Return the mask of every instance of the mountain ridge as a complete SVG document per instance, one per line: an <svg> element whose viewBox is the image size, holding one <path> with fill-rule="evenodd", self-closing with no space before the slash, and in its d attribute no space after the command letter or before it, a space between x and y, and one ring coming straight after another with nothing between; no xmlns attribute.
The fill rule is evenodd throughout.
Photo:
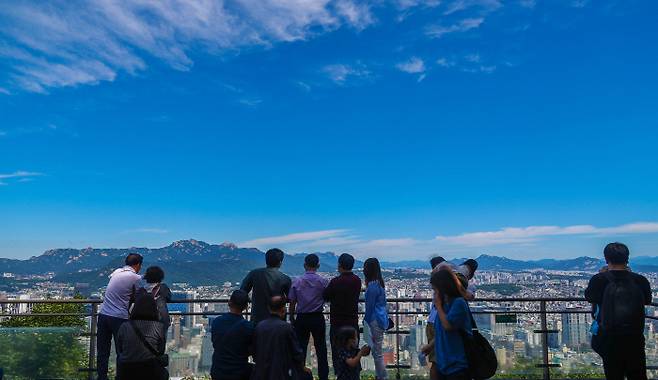
<svg viewBox="0 0 658 380"><path fill-rule="evenodd" d="M24 260L0 258L0 272L9 272L21 275L35 275L49 273L54 273L54 280L65 282L86 282L100 286L104 285L110 272L123 264L123 258L129 253L134 252L144 256L144 266L159 265L166 271L168 282L185 282L195 285L207 285L227 282L239 282L250 269L264 266L264 253L256 248L239 247L233 243L210 244L199 240L188 239L175 241L167 246L159 248L134 247L128 248L94 248L90 247L79 249L70 248L50 249L38 256L34 256ZM514 260L506 257L483 254L477 257L480 270L516 271L533 269L595 272L605 264L603 260L585 256L569 259ZM303 261L306 253L286 254L282 270L291 275L303 274ZM382 267L389 269L404 268L429 269L429 260L405 260L397 262L382 261ZM658 271L658 257L641 256L632 259L631 264L635 271ZM338 256L332 252L317 252L321 259L321 272L335 272ZM354 268L361 268L362 262L358 259ZM464 259L452 259L455 264L461 263Z"/></svg>

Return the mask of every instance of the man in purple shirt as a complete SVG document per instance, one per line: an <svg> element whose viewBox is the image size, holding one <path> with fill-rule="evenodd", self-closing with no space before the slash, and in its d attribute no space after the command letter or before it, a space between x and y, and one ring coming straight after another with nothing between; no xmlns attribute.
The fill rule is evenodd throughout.
<svg viewBox="0 0 658 380"><path fill-rule="evenodd" d="M318 375L320 380L328 380L328 368L327 351L325 338L326 330L323 309L324 302L323 293L329 282L317 274L319 266L319 257L315 254L310 254L305 257L304 266L306 273L294 280L289 295L291 320L305 357L310 337L312 334L318 362Z"/></svg>

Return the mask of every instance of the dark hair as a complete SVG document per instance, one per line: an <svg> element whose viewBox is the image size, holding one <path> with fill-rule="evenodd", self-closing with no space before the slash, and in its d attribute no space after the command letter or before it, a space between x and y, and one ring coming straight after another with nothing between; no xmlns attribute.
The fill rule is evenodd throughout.
<svg viewBox="0 0 658 380"><path fill-rule="evenodd" d="M305 257L304 262L305 265L311 268L318 268L319 266L319 259L318 255L314 254L310 254Z"/></svg>
<svg viewBox="0 0 658 380"><path fill-rule="evenodd" d="M242 311L246 309L250 300L247 292L239 289L234 291L231 295L229 300L229 304L241 310Z"/></svg>
<svg viewBox="0 0 658 380"><path fill-rule="evenodd" d="M282 262L284 258L284 253L281 249L275 248L271 249L270 249L266 252L265 257L267 267L279 267Z"/></svg>
<svg viewBox="0 0 658 380"><path fill-rule="evenodd" d="M430 282L433 287L439 290L442 296L446 296L452 298L462 297L462 293L460 290L461 285L458 285L458 280L452 270L445 268L438 271L432 274Z"/></svg>
<svg viewBox="0 0 658 380"><path fill-rule="evenodd" d="M339 256L338 260L338 264L342 269L347 270L352 270L354 265L355 260L353 256L347 253L344 253Z"/></svg>
<svg viewBox="0 0 658 380"><path fill-rule="evenodd" d="M159 321L159 313L157 307L156 301L152 296L147 294L142 294L144 295L137 296L134 303L133 308L130 314L130 319L135 320L140 320Z"/></svg>
<svg viewBox="0 0 658 380"><path fill-rule="evenodd" d="M162 282L165 276L164 272L160 267L156 266L150 266L146 271L144 275L144 280L148 283L158 283Z"/></svg>
<svg viewBox="0 0 658 380"><path fill-rule="evenodd" d="M384 281L382 277L380 264L377 258L368 258L364 263L364 267L363 272L365 277L366 283L378 281L382 288L386 287L385 286Z"/></svg>
<svg viewBox="0 0 658 380"><path fill-rule="evenodd" d="M629 261L630 252L627 246L623 244L618 242L614 242L607 245L604 250L604 256L606 261L610 264L627 264Z"/></svg>
<svg viewBox="0 0 658 380"><path fill-rule="evenodd" d="M280 311L286 307L287 300L285 296L283 296L277 295L279 296L274 296L269 299L268 302L268 307L271 312L276 312Z"/></svg>
<svg viewBox="0 0 658 380"><path fill-rule="evenodd" d="M346 348L347 344L350 339L356 338L357 332L355 328L351 326L344 326L339 328L336 334L336 342L339 348Z"/></svg>
<svg viewBox="0 0 658 380"><path fill-rule="evenodd" d="M443 257L439 256L436 256L432 258L431 259L430 261L431 269L433 269L438 265L446 261Z"/></svg>
<svg viewBox="0 0 658 380"><path fill-rule="evenodd" d="M141 265L143 262L143 257L139 254L135 253L131 253L126 257L125 261L125 265L130 266Z"/></svg>
<svg viewBox="0 0 658 380"><path fill-rule="evenodd" d="M462 265L469 267L471 277L474 276L475 273L478 268L478 263L476 260L472 259L467 259Z"/></svg>

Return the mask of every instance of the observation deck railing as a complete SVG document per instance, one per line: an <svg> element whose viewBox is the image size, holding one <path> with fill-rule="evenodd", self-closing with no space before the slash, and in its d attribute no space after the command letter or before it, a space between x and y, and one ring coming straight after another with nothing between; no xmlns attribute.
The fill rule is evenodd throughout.
<svg viewBox="0 0 658 380"><path fill-rule="evenodd" d="M472 312L477 319L477 315L491 315L491 321L497 315L503 315L501 324L516 323L516 315L539 315L539 328L532 329L531 333L539 335L541 359L532 364L540 371L537 378L546 380L565 377L551 371L562 365L551 360L550 341L552 335L562 333L559 328L549 328L549 315L576 314L590 314L591 310L585 305L586 301L579 297L547 298L523 298L511 297L507 298L479 298L471 302ZM79 299L15 300L0 300L0 322L14 317L77 317L86 319L88 325L79 336L88 339L87 366L78 370L81 374L86 372L85 377L91 380L95 377L97 319L99 312L100 299ZM417 321L427 320L431 298L388 298L389 315L395 322L395 327L385 333L395 335L394 364L388 364L387 368L394 371L397 379L402 379L401 370L410 370L412 365L401 362L401 337L411 334L411 328L405 328L401 318L417 316ZM78 313L61 312L45 313L30 313L33 306L38 304L61 305L69 304L84 305L84 312ZM204 310L202 311L170 311L171 317L198 316L207 317L223 315L227 311ZM228 303L228 299L174 299L169 304L196 304L207 305ZM401 310L401 304L425 304L424 310ZM499 374L497 378L531 378L529 374ZM655 374L649 378L658 379L655 375L658 367L648 362L647 368L650 374ZM580 307L558 308L554 307L556 303L580 304ZM27 310L23 312L8 312L12 305L15 310L18 305L24 305L17 308ZM646 315L647 321L658 320L658 316ZM650 307L658 307L658 303L654 303ZM513 316L513 323L509 321L509 316ZM495 350L497 344L491 342ZM589 377L578 375L580 379ZM596 375L591 378L602 378ZM415 342L418 347L421 342ZM0 328L1 335L4 328ZM365 313L360 311L360 316ZM330 314L326 310L325 315Z"/></svg>

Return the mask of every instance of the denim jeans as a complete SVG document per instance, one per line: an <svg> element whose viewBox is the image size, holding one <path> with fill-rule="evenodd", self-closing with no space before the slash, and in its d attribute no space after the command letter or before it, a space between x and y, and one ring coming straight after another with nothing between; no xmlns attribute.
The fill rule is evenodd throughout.
<svg viewBox="0 0 658 380"><path fill-rule="evenodd" d="M118 349L116 337L120 326L126 321L125 319L99 314L98 317L97 344L97 374L99 380L108 380L108 365L110 354L112 339L114 339L116 349L118 354Z"/></svg>
<svg viewBox="0 0 658 380"><path fill-rule="evenodd" d="M384 362L383 355L383 347L384 329L381 328L376 320L372 320L368 325L370 333L370 339L367 340L372 342L371 351L375 365L376 379L388 379L387 375L386 366Z"/></svg>

